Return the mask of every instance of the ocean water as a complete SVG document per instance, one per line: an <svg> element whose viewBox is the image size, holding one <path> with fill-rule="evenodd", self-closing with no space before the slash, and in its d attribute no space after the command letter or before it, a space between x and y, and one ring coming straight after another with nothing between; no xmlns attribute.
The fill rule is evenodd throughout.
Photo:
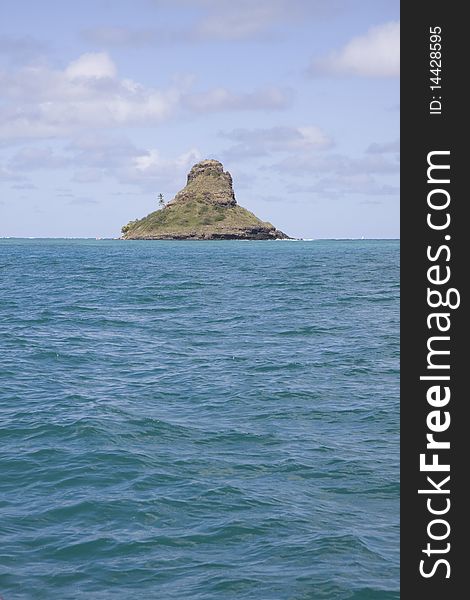
<svg viewBox="0 0 470 600"><path fill-rule="evenodd" d="M399 598L399 459L398 346L399 246L398 241L220 242L137 242L81 240L11 240L0 240L0 596L5 600L174 600L349 600L386 600Z"/></svg>

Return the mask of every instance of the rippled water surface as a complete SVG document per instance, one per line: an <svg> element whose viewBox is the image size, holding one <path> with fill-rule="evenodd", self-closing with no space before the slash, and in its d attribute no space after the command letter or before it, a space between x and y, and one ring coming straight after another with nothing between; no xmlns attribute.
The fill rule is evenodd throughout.
<svg viewBox="0 0 470 600"><path fill-rule="evenodd" d="M0 240L0 380L0 595L6 600L132 600L305 600L386 600L398 598L398 241L236 242L137 242L73 240Z"/></svg>

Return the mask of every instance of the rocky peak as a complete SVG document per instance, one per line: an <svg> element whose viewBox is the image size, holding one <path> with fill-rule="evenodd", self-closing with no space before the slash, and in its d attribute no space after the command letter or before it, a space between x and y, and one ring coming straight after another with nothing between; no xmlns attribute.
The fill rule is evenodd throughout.
<svg viewBox="0 0 470 600"><path fill-rule="evenodd" d="M223 170L223 164L212 159L200 161L192 167L187 177L186 186L164 207L151 213L145 217L129 223L122 228L123 239L222 240L262 240L285 239L289 237L268 222L263 221L246 209L237 204L233 190L231 174Z"/></svg>
<svg viewBox="0 0 470 600"><path fill-rule="evenodd" d="M233 189L232 178L229 172L223 170L223 164L216 160L209 159L200 161L192 167L187 177L187 184L175 197L169 204L183 202L194 200L202 200L214 204L227 207L237 205Z"/></svg>
<svg viewBox="0 0 470 600"><path fill-rule="evenodd" d="M187 183L200 176L214 176L219 177L224 175L223 167L222 163L216 160L212 159L207 159L201 161L193 166L190 171L187 177Z"/></svg>

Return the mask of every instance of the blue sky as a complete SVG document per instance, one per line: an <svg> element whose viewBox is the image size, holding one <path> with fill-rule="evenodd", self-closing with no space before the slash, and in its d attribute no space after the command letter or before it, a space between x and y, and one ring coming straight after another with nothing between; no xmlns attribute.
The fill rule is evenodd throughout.
<svg viewBox="0 0 470 600"><path fill-rule="evenodd" d="M309 238L363 237L399 237L399 1L395 0L85 0L73 3L56 0L2 0L0 7L0 236L77 237L118 237L122 225L155 209L159 192L168 200L185 184L186 171L201 158L218 158L232 174L238 202L289 234Z"/></svg>

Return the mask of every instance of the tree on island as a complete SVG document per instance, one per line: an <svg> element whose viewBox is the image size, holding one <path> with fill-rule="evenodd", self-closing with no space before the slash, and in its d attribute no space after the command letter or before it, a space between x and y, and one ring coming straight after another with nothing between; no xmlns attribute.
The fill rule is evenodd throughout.
<svg viewBox="0 0 470 600"><path fill-rule="evenodd" d="M165 207L165 203L163 194L161 193L160 193L157 198L158 198L158 202L159 208L163 208Z"/></svg>

